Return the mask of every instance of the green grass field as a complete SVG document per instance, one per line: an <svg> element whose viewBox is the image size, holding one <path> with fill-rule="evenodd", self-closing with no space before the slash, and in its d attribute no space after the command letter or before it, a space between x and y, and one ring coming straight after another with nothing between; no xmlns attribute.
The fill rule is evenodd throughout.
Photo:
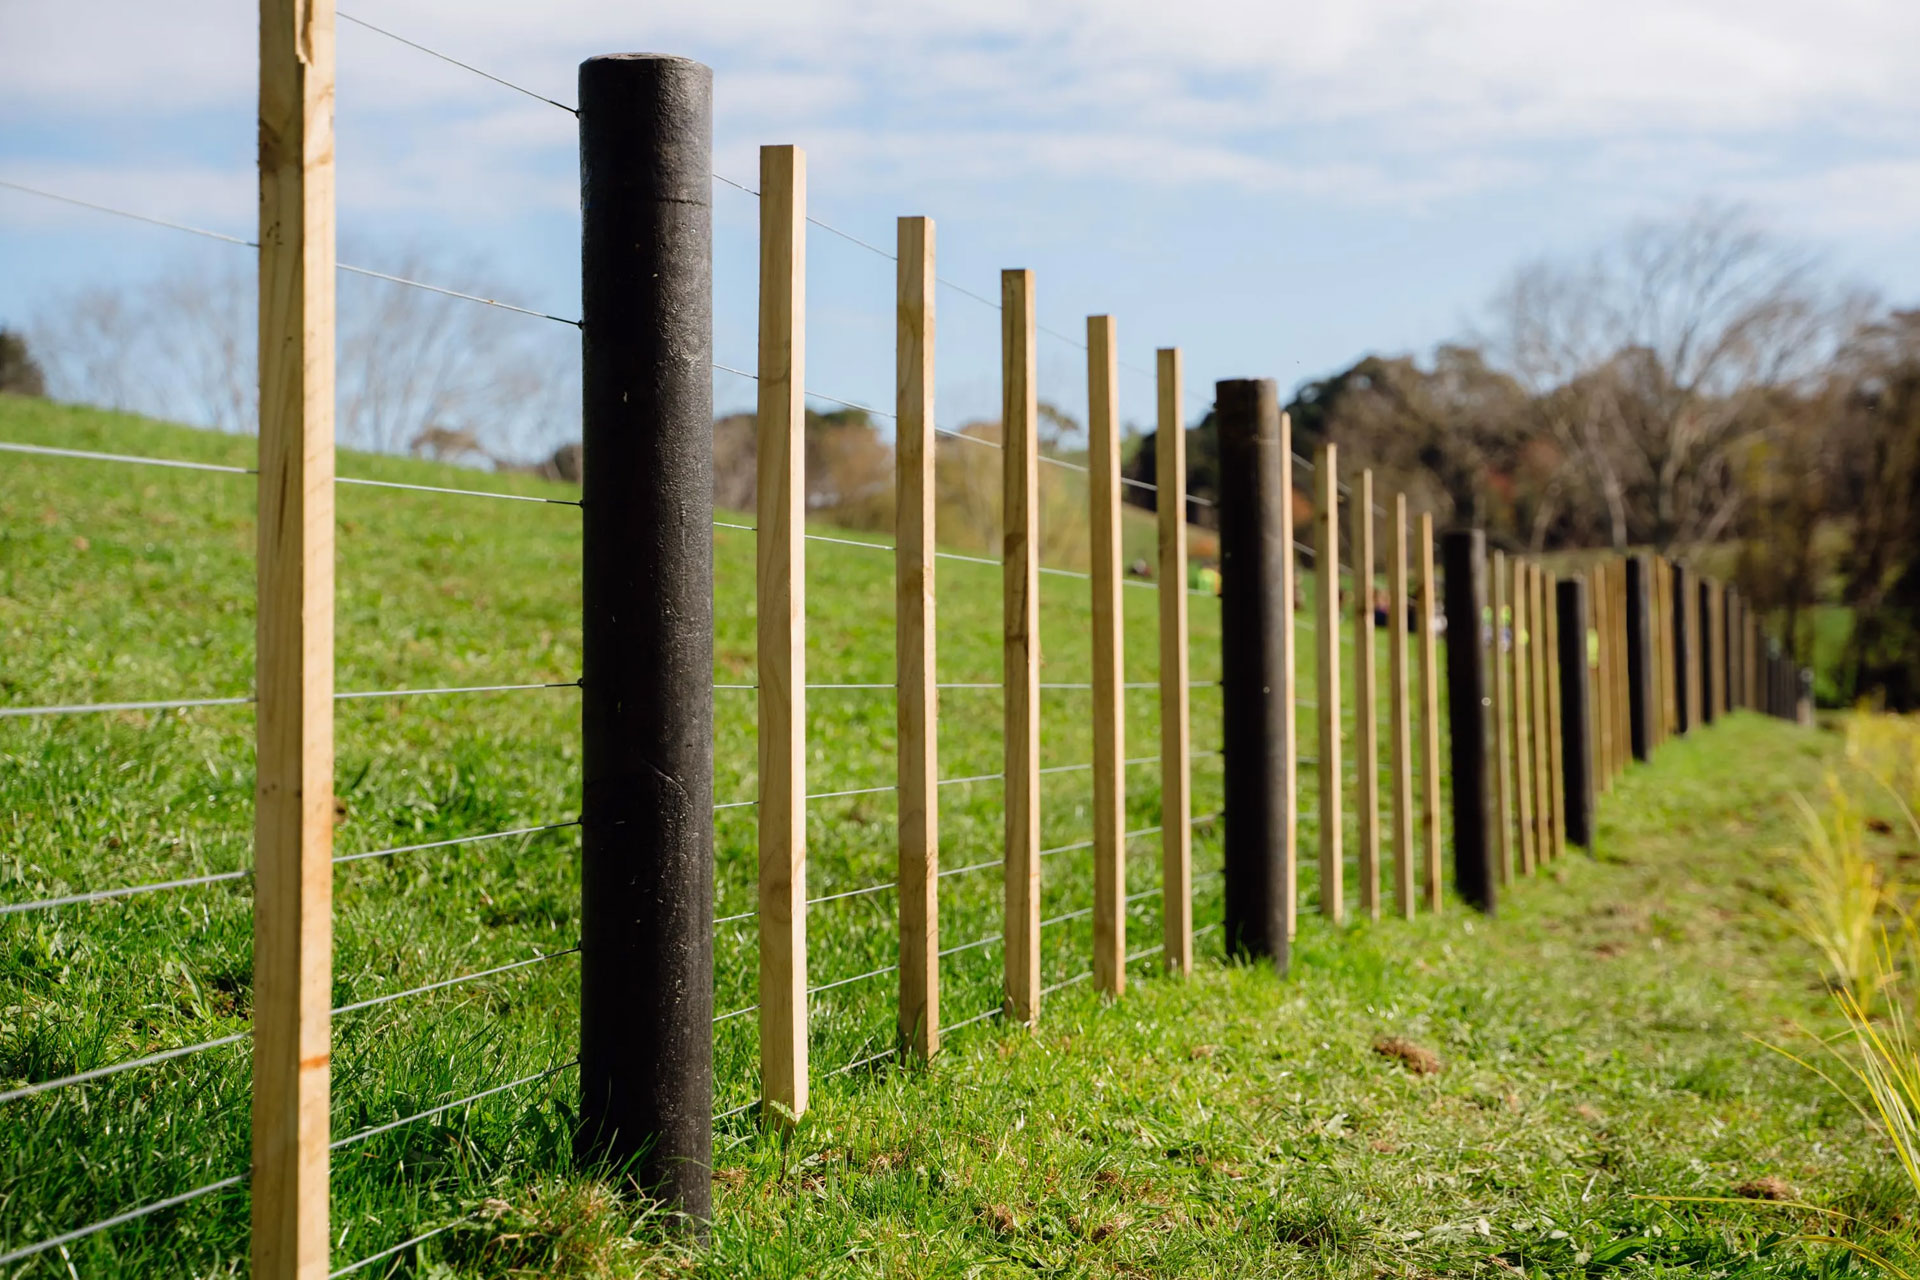
<svg viewBox="0 0 1920 1280"><path fill-rule="evenodd" d="M1811 966L1768 915L1787 788L1817 782L1829 740L1744 716L1639 771L1605 801L1601 862L1569 861L1550 882L1520 888L1497 925L1462 915L1333 931L1314 918L1311 875L1294 978L1220 964L1216 932L1193 982L1160 980L1150 955L1115 1009L1080 985L1054 992L1036 1034L976 1023L928 1071L838 1070L891 1044L893 978L884 974L819 993L812 1018L816 1110L788 1140L760 1136L742 1115L719 1126L719 1215L711 1252L687 1256L655 1243L644 1214L570 1169L570 1071L342 1147L333 1157L335 1267L469 1215L476 1219L363 1274L625 1276L650 1267L725 1275L1386 1274L1600 1267L1605 1242L1646 1237L1633 1268L1807 1268L1803 1252L1762 1240L1777 1213L1662 1209L1632 1193L1718 1194L1766 1172L1884 1217L1894 1211L1860 1126L1793 1069L1743 1037L1821 1014ZM575 1041L576 833L565 828L344 862L336 877L336 1006L553 954L495 976L340 1014L335 1021L335 1139L567 1063ZM0 706L245 695L251 682L252 478L6 454L0 470ZM579 675L577 510L564 506L342 487L336 684L343 691L571 681ZM250 844L251 710L241 707L0 720L0 903L244 869ZM250 894L245 878L106 903L0 916L0 1090L245 1031L250 1009ZM345 700L338 705L338 852L343 855L569 822L577 814L577 689ZM248 1157L245 1040L88 1084L0 1103L0 1252L243 1171ZM243 1275L247 1192L239 1185L17 1265L18 1276ZM870 684L892 679L892 562L884 552L809 543L809 681ZM252 441L0 397L0 439L247 466ZM847 791L892 783L893 706L883 689L811 693L809 790ZM882 886L893 874L892 799L882 793L815 802L809 818L811 896ZM942 962L948 1024L999 1004L999 878L992 867L941 880L943 945L989 940ZM998 571L942 560L940 679L994 683L1000 676ZM808 923L814 984L857 978L894 961L893 897L882 890L816 905ZM716 530L716 684L753 682L752 534ZM939 726L943 777L999 771L999 704L994 691L950 690ZM990 781L942 789L942 867L954 871L998 858L1001 796ZM1081 683L1090 671L1085 584L1043 579L1043 681ZM753 799L752 693L716 691L716 801ZM342 455L342 475L569 497L561 487L401 460ZM753 809L716 814L717 916L752 903ZM753 1100L756 1027L750 1014L716 1027L717 1112ZM1043 847L1088 840L1090 776L1071 769L1044 778ZM1084 692L1047 693L1044 763L1073 767L1092 758ZM716 1011L753 1003L754 930L745 920L716 931ZM1089 902L1087 850L1068 847L1044 860L1044 916L1070 916ZM1088 967L1090 922L1078 916L1045 930L1044 981L1068 983ZM1154 592L1127 591L1127 679L1156 675ZM1368 1052L1379 1034L1404 1035L1438 1051L1449 1069L1418 1078ZM1193 598L1193 679L1218 678L1218 605ZM1198 828L1196 923L1218 920L1218 837ZM1155 695L1129 693L1128 755L1158 752ZM1129 827L1160 823L1156 767L1129 769ZM1218 744L1218 692L1194 690L1195 748ZM1157 885L1157 836L1132 842L1129 887ZM1195 814L1219 808L1218 757L1195 760ZM1133 904L1130 946L1159 940L1157 898Z"/></svg>

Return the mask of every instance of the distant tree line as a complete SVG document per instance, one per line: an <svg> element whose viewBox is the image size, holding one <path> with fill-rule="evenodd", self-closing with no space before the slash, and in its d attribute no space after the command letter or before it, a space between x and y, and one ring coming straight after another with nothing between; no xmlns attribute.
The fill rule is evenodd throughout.
<svg viewBox="0 0 1920 1280"><path fill-rule="evenodd" d="M1585 258L1537 261L1514 272L1493 298L1479 329L1427 356L1373 354L1297 388L1289 405L1296 453L1337 442L1345 475L1371 466L1379 483L1447 525L1484 527L1497 542L1536 553L1574 547L1645 547L1689 556L1730 577L1777 619L1804 663L1815 659L1815 634L1844 633L1844 654L1826 663L1827 694L1842 699L1875 694L1902 708L1920 705L1920 312L1890 309L1835 284L1813 255L1760 229L1738 211L1710 207L1633 227ZM340 440L353 446L578 479L583 462L577 443L528 464L577 431L577 353L568 335L439 296L361 280L343 287L339 349ZM252 429L254 327L251 277L243 270L182 270L139 284L78 292L23 335L0 333L0 391L59 396L231 430ZM814 515L862 529L892 527L892 442L863 412L807 414L807 502ZM998 422L980 421L938 441L940 536L987 553L998 543ZM754 481L752 417L738 414L715 422L715 499L728 508L751 508ZM1062 563L1085 558L1084 495L1059 468L1042 468L1047 554ZM1213 527L1220 470L1212 414L1187 427L1189 521ZM394 274L450 279L488 293L486 271L419 253L381 263ZM1066 460L1085 457L1082 426L1053 405L1041 405L1041 450ZM1151 431L1124 440L1123 474L1157 485L1159 441ZM1150 509L1154 492L1129 485L1126 500Z"/></svg>

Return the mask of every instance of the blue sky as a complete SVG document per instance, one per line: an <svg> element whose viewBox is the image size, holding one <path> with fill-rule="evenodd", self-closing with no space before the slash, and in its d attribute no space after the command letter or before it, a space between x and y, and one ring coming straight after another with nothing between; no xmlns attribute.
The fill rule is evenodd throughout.
<svg viewBox="0 0 1920 1280"><path fill-rule="evenodd" d="M1368 351L1421 352L1470 330L1504 275L1527 259L1584 252L1634 218L1674 213L1704 199L1735 202L1894 303L1920 303L1920 81L1906 64L1920 43L1920 5L1892 0L1350 0L1340 4L1101 0L833 3L828 0L717 0L674 8L589 2L351 0L344 10L566 102L582 57L633 48L688 54L716 69L716 168L752 185L758 144L796 142L808 149L813 213L871 242L891 246L897 214L930 214L938 220L941 275L993 296L1000 267L1033 267L1043 324L1078 335L1089 312L1115 313L1127 364L1150 370L1154 346L1183 346L1196 411L1215 377L1273 375L1287 391ZM255 8L244 0L181 0L163 7L111 0L0 0L0 177L235 233L251 235ZM425 251L459 279L561 315L578 313L574 118L343 22L339 30L339 192L343 257ZM28 324L77 288L237 251L0 191L0 324ZM810 386L855 401L890 403L892 264L815 229L809 243ZM946 290L939 296L939 416L950 423L995 411L998 323L990 310ZM753 365L754 200L716 186L716 358ZM1083 356L1066 342L1041 339L1042 393L1078 415L1085 407ZM1150 419L1151 380L1122 376L1124 414ZM750 391L720 376L719 407L745 407Z"/></svg>

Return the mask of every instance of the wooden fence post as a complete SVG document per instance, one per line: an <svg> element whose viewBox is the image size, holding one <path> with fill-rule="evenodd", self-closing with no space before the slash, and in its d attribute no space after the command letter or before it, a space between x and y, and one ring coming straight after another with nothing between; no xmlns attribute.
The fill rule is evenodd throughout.
<svg viewBox="0 0 1920 1280"><path fill-rule="evenodd" d="M1496 549L1490 553L1491 607L1492 617L1490 703L1494 781L1494 807L1496 823L1493 854L1497 860L1497 874L1501 885L1509 884L1516 868L1513 814L1512 691L1510 646L1507 638L1512 619L1511 607L1507 599L1508 574L1505 551ZM1449 655L1453 654L1451 618L1449 630ZM1517 646L1517 627L1512 642Z"/></svg>
<svg viewBox="0 0 1920 1280"><path fill-rule="evenodd" d="M1283 484L1283 432L1276 385L1271 379L1221 381L1215 385L1221 482L1219 505L1222 570L1221 626L1223 722L1225 753L1225 942L1230 955L1269 957L1281 973L1288 969L1290 950L1285 911L1292 868L1282 838L1288 822L1284 776L1293 763L1285 751L1290 707L1281 675L1283 635L1290 624L1290 599L1281 595L1284 571L1293 554L1281 517L1292 497Z"/></svg>
<svg viewBox="0 0 1920 1280"><path fill-rule="evenodd" d="M1157 353L1156 507L1159 561L1159 657L1161 744L1161 817L1164 961L1169 971L1187 977L1193 965L1190 768L1190 673L1188 627L1188 579L1185 427L1183 421L1183 361L1179 348L1161 348Z"/></svg>
<svg viewBox="0 0 1920 1280"><path fill-rule="evenodd" d="M807 1111L809 1083L806 915L805 476L805 322L806 168L804 151L791 145L761 148L760 300L758 378L757 462L758 838L759 1020L764 1119L778 1124Z"/></svg>
<svg viewBox="0 0 1920 1280"><path fill-rule="evenodd" d="M1090 316L1087 321L1089 435L1088 480L1091 531L1093 783L1094 803L1094 869L1093 958L1094 984L1098 990L1117 995L1125 988L1126 828L1122 601L1122 558L1116 328L1112 316Z"/></svg>
<svg viewBox="0 0 1920 1280"><path fill-rule="evenodd" d="M1355 630L1355 763L1358 792L1358 873L1360 880L1360 909L1370 920L1380 918L1380 886L1379 771L1376 654L1373 597L1375 582L1374 490L1372 469L1362 468L1356 489L1348 496L1353 530L1353 619Z"/></svg>
<svg viewBox="0 0 1920 1280"><path fill-rule="evenodd" d="M252 1275L263 1280L317 1279L328 1274L330 1027L332 963L335 251L333 142L334 14L332 0L262 0L259 13L258 240L259 406L257 557L252 1146Z"/></svg>
<svg viewBox="0 0 1920 1280"><path fill-rule="evenodd" d="M1466 902L1489 915L1496 909L1498 877L1492 863L1490 840L1493 798L1488 771L1490 760L1487 638L1481 633L1488 616L1488 572L1484 533L1476 529L1448 533L1443 541L1446 576L1446 615L1448 622L1448 674L1454 825L1455 883Z"/></svg>
<svg viewBox="0 0 1920 1280"><path fill-rule="evenodd" d="M1527 562L1516 555L1511 562L1511 592L1513 620L1511 716L1513 721L1512 746L1514 761L1518 861L1516 870L1530 874L1537 868L1538 856L1534 840L1534 806L1531 731L1531 655L1533 622L1529 608Z"/></svg>
<svg viewBox="0 0 1920 1280"><path fill-rule="evenodd" d="M1420 568L1419 653L1422 708L1422 835L1426 899L1429 911L1439 913L1444 901L1441 831L1438 635L1437 628L1440 614L1435 563L1435 544L1432 514L1422 512L1418 524Z"/></svg>
<svg viewBox="0 0 1920 1280"><path fill-rule="evenodd" d="M1318 742L1317 746L1320 902L1320 913L1337 924L1344 922L1344 864L1342 818L1342 752L1341 725L1339 536L1337 446L1329 442L1319 445L1314 466L1317 492L1315 574Z"/></svg>
<svg viewBox="0 0 1920 1280"><path fill-rule="evenodd" d="M938 885L939 835L936 658L936 448L934 431L936 243L933 219L902 216L897 223L896 398L896 678L897 682L899 983L898 1033L905 1050L924 1062L940 1047Z"/></svg>
<svg viewBox="0 0 1920 1280"><path fill-rule="evenodd" d="M1033 272L1019 268L1002 272L1003 592L1005 851L1004 876L1004 975L1008 1017L1029 1026L1037 1020L1041 996L1040 940L1039 685L1040 644L1038 599L1039 529L1036 364Z"/></svg>
<svg viewBox="0 0 1920 1280"><path fill-rule="evenodd" d="M645 55L590 58L578 70L582 188L582 440L585 453L581 519L581 796L578 1158L589 1168L622 1168L698 1235L711 1215L714 837L713 774L713 463L711 70L690 59Z"/></svg>
<svg viewBox="0 0 1920 1280"><path fill-rule="evenodd" d="M1390 773L1393 789L1392 801L1395 907L1404 918L1411 919L1415 912L1411 722L1409 689L1408 648L1410 622L1408 580L1408 513L1405 493L1395 493L1389 566L1389 625Z"/></svg>
<svg viewBox="0 0 1920 1280"><path fill-rule="evenodd" d="M1693 652L1697 646L1693 624L1693 575L1684 564L1674 564L1670 573L1672 577L1672 617L1674 621L1674 651L1671 656L1674 673L1674 709L1676 713L1676 726L1681 733L1691 733L1699 721L1699 712L1693 708L1693 699L1699 696L1699 677L1693 675Z"/></svg>
<svg viewBox="0 0 1920 1280"><path fill-rule="evenodd" d="M1607 651L1610 637L1607 621L1609 591L1604 561L1592 566L1586 575L1588 588L1589 629L1596 642L1586 659L1591 669L1590 685L1591 693L1590 715L1593 769L1596 791L1603 794L1610 788L1612 751L1610 670Z"/></svg>

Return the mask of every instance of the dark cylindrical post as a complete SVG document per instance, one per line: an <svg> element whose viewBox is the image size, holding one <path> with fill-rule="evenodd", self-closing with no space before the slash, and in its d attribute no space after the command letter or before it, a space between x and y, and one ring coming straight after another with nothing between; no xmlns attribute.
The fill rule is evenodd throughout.
<svg viewBox="0 0 1920 1280"><path fill-rule="evenodd" d="M1645 556L1634 555L1627 558L1626 590L1627 594L1626 625L1630 735L1631 750L1636 760L1645 761L1650 758L1654 733L1654 717L1657 713L1654 674L1655 651L1651 615L1651 565Z"/></svg>
<svg viewBox="0 0 1920 1280"><path fill-rule="evenodd" d="M583 221L583 773L579 1151L584 1160L605 1162L697 1223L711 1217L713 824L712 559L711 71L689 59L635 53L590 59L580 66L578 89Z"/></svg>
<svg viewBox="0 0 1920 1280"><path fill-rule="evenodd" d="M1558 584L1556 602L1559 644L1562 782L1565 801L1565 823L1568 842L1592 850L1595 801L1591 732L1590 673L1586 655L1588 622L1587 589L1585 579L1575 576Z"/></svg>
<svg viewBox="0 0 1920 1280"><path fill-rule="evenodd" d="M1715 718L1714 698L1718 678L1714 670L1714 626L1712 604L1712 584L1701 580L1697 586L1697 613L1699 624L1697 641L1700 719L1701 725L1711 725Z"/></svg>
<svg viewBox="0 0 1920 1280"><path fill-rule="evenodd" d="M1490 914L1496 909L1495 863L1488 843L1495 828L1489 749L1491 735L1488 661L1489 629L1496 624L1489 615L1487 562L1484 532L1472 530L1448 532L1441 538L1444 569L1451 768L1452 772L1456 888L1468 903Z"/></svg>
<svg viewBox="0 0 1920 1280"><path fill-rule="evenodd" d="M1677 732L1686 735L1692 726L1690 699L1693 686L1693 661L1694 637L1690 623L1689 594L1691 587L1691 575L1685 567L1677 563L1672 566L1672 609L1674 640L1673 655Z"/></svg>
<svg viewBox="0 0 1920 1280"><path fill-rule="evenodd" d="M1219 496L1223 683L1225 858L1224 909L1225 946L1230 954L1270 957L1282 973L1289 963L1286 877L1292 873L1287 837L1288 757L1282 629L1291 624L1291 602L1283 588L1282 570L1291 554L1283 518L1291 496L1283 482L1279 402L1273 379L1220 381L1216 387L1221 479Z"/></svg>

